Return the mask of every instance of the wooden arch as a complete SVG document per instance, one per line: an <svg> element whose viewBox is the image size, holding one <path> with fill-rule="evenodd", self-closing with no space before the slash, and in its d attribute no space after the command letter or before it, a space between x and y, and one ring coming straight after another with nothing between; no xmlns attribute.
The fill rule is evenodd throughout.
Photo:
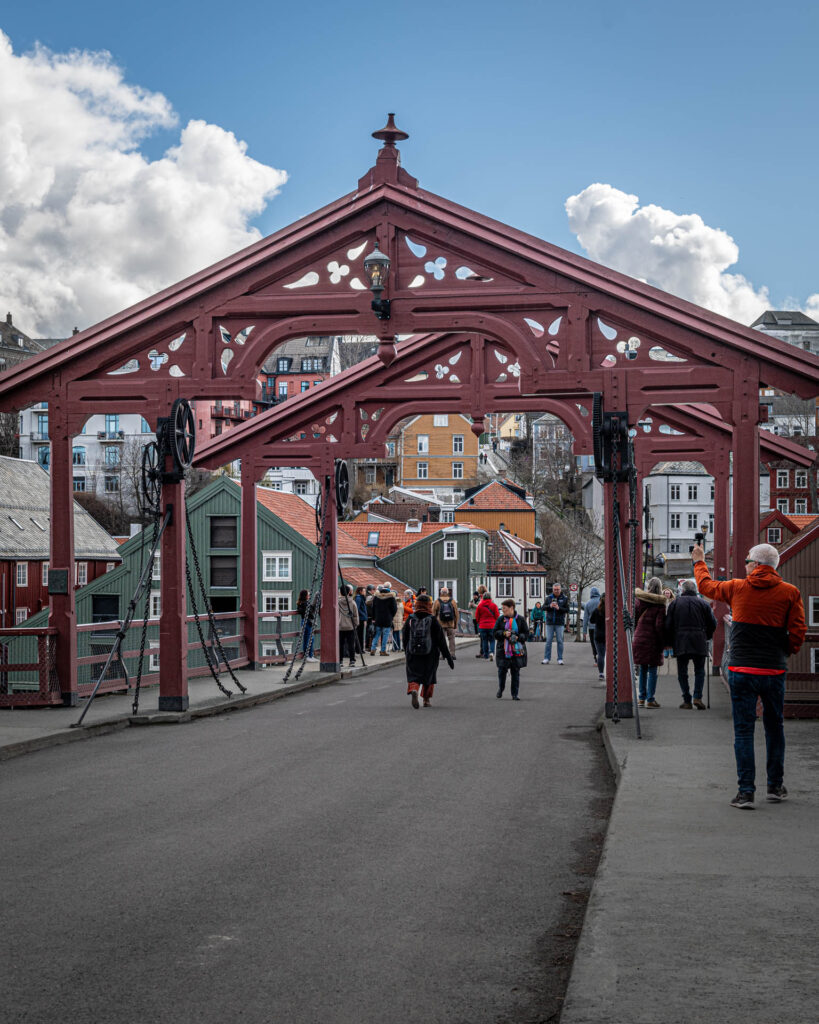
<svg viewBox="0 0 819 1024"><path fill-rule="evenodd" d="M201 446L197 462L215 466L241 457L243 481L251 485L271 462L307 464L326 471L333 458L379 454L393 418L431 408L452 408L479 421L486 411L564 408L564 420L599 391L608 410L625 410L632 424L656 407L707 403L730 436L734 477L743 490L743 502L735 502L733 532L736 551L756 541L758 523L759 387L762 383L807 399L819 393L818 358L422 190L401 166L396 141L404 136L390 123L376 136L384 141L376 162L351 193L273 235L8 371L0 381L0 408L10 409L48 400L51 445L52 567L71 570L73 562L71 439L92 412L116 411L166 416L174 399L255 398L256 372L271 349L287 339L312 334L378 334L380 355ZM185 665L184 524L176 523L163 537L160 707L179 711L188 705ZM58 632L57 667L66 701L76 700L73 594L51 596L51 624ZM376 242L392 261L387 291L392 318L375 320L362 261ZM324 664L336 664L332 601L325 601ZM164 487L166 504L183 507L184 483ZM243 580L255 558L250 528L243 539Z"/></svg>

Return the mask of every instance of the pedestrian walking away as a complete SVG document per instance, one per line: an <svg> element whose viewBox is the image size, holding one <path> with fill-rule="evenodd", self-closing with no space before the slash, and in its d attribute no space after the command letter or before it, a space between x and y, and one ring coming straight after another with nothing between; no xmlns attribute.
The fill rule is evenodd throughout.
<svg viewBox="0 0 819 1024"><path fill-rule="evenodd" d="M381 648L380 652L381 656L388 656L387 646L392 638L392 629L393 621L397 611L397 601L388 583L382 583L377 589L372 601L372 616L374 627L373 638L371 644L371 655L375 655L377 647L380 641Z"/></svg>
<svg viewBox="0 0 819 1024"><path fill-rule="evenodd" d="M443 629L432 613L432 602L427 594L418 595L415 604L415 610L404 623L402 634L408 688L407 692L415 709L419 708L419 691L424 707L429 707L437 681L437 667L442 656L453 670L454 664Z"/></svg>
<svg viewBox="0 0 819 1024"><path fill-rule="evenodd" d="M480 637L480 653L475 657L480 657L486 660L490 660L494 657L495 645L494 629L500 612L497 606L492 600L489 591L485 591L478 605L476 618Z"/></svg>
<svg viewBox="0 0 819 1024"><path fill-rule="evenodd" d="M297 613L300 617L303 637L301 655L308 663L317 661L313 655L313 633L315 610L310 604L310 592L306 590L301 590L298 596L296 607Z"/></svg>
<svg viewBox="0 0 819 1024"><path fill-rule="evenodd" d="M343 585L340 589L338 607L339 637L339 656L342 663L346 655L349 660L349 667L355 667L356 663L357 632L356 631L359 624L359 616L357 604L353 596L353 586Z"/></svg>
<svg viewBox="0 0 819 1024"><path fill-rule="evenodd" d="M658 668L664 663L663 654L665 638L666 600L662 593L662 580L653 576L648 582L645 589L635 588L635 627L632 644L634 661L639 670L638 695L638 706L656 709L661 706L656 699L656 691Z"/></svg>
<svg viewBox="0 0 819 1024"><path fill-rule="evenodd" d="M475 635L478 636L477 613L477 607L481 599L481 595L476 589L468 605L468 612L471 617L472 622Z"/></svg>
<svg viewBox="0 0 819 1024"><path fill-rule="evenodd" d="M672 647L677 663L677 675L682 697L681 709L688 710L707 710L702 698L705 679L705 665L709 641L716 628L716 621L710 606L707 601L698 595L695 580L683 580L679 595L668 609L666 620L667 641ZM694 679L693 700L689 685L688 672L689 662L693 665Z"/></svg>
<svg viewBox="0 0 819 1024"><path fill-rule="evenodd" d="M498 675L498 689L496 695L498 699L502 698L508 672L511 679L511 695L513 700L519 700L520 671L527 663L526 641L529 637L528 625L525 618L515 612L515 602L511 599L507 599L502 602L501 613L496 622L494 631L496 640L496 663Z"/></svg>
<svg viewBox="0 0 819 1024"><path fill-rule="evenodd" d="M403 624L405 613L403 601L398 598L398 594L393 590L391 592L392 596L396 601L396 612L393 618L392 627L392 635L393 649L396 653L401 650L401 631Z"/></svg>
<svg viewBox="0 0 819 1024"><path fill-rule="evenodd" d="M597 657L597 665L599 676L599 680L604 680L605 663L606 653L606 625L605 594L601 594L597 605L590 618L590 625L594 624L595 641L595 645Z"/></svg>
<svg viewBox="0 0 819 1024"><path fill-rule="evenodd" d="M365 649L368 650L373 646L373 640L375 628L374 620L373 603L375 592L375 584L370 584L366 586L365 597L365 601L367 613L366 632L366 640Z"/></svg>
<svg viewBox="0 0 819 1024"><path fill-rule="evenodd" d="M584 607L584 611L582 627L583 634L588 636L592 652L593 662L597 663L597 656L594 624L591 620L591 616L597 607L600 599L600 592L598 588L594 586L590 588L590 596Z"/></svg>
<svg viewBox="0 0 819 1024"><path fill-rule="evenodd" d="M567 597L562 591L561 583L553 583L552 593L547 600L545 612L545 621L546 639L542 664L550 664L553 640L557 640L557 652L558 664L563 665L564 633L566 616L569 610L569 602Z"/></svg>
<svg viewBox="0 0 819 1024"><path fill-rule="evenodd" d="M746 577L717 582L712 580L705 562L703 546L696 544L691 552L697 586L704 597L730 604L732 617L728 671L734 727L734 744L739 789L731 805L740 809L753 809L755 792L754 731L758 699L762 702L766 743L767 801L780 802L788 796L784 781L784 697L788 655L797 653L805 639L806 629L802 600L798 588L784 581L776 571L780 554L772 545L760 544L751 548L745 560Z"/></svg>
<svg viewBox="0 0 819 1024"><path fill-rule="evenodd" d="M444 632L448 643L451 657L455 660L455 637L458 624L459 612L457 603L450 594L448 588L444 587L440 590L439 598L433 606L432 611Z"/></svg>
<svg viewBox="0 0 819 1024"><path fill-rule="evenodd" d="M358 624L357 628L358 644L359 649L363 652L367 650L367 635L368 611L366 599L366 590L364 586L360 586L356 588L355 601L358 612Z"/></svg>

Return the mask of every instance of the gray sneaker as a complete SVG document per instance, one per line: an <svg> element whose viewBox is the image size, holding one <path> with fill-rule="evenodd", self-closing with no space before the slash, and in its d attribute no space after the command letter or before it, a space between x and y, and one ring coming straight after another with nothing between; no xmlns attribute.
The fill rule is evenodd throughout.
<svg viewBox="0 0 819 1024"><path fill-rule="evenodd" d="M739 791L735 797L731 802L731 806L741 809L754 809L754 793Z"/></svg>
<svg viewBox="0 0 819 1024"><path fill-rule="evenodd" d="M766 798L768 802L781 802L787 799L788 795L788 791L784 785L778 786L768 786Z"/></svg>

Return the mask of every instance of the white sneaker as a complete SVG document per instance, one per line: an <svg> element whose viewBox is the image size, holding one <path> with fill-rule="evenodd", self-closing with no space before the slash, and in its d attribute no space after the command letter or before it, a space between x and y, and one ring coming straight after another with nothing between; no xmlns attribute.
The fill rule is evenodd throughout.
<svg viewBox="0 0 819 1024"><path fill-rule="evenodd" d="M548 664L550 663L549 659L543 659L541 663L542 664Z"/></svg>
<svg viewBox="0 0 819 1024"><path fill-rule="evenodd" d="M558 659L558 662L557 662L559 665L563 665L564 663L565 662L561 659Z"/></svg>
<svg viewBox="0 0 819 1024"><path fill-rule="evenodd" d="M310 656L311 657L307 657L306 660L308 662L317 662L315 661L319 660L314 657Z"/></svg>

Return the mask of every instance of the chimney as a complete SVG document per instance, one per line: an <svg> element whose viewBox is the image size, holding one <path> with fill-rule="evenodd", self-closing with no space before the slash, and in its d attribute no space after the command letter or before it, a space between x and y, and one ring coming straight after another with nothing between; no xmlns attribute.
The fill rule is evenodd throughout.
<svg viewBox="0 0 819 1024"><path fill-rule="evenodd" d="M7 325L11 326L12 324L12 316L11 312L7 312L6 319L6 321Z"/></svg>
<svg viewBox="0 0 819 1024"><path fill-rule="evenodd" d="M76 326L74 326L72 331L72 335L75 335L79 333L79 328Z"/></svg>

